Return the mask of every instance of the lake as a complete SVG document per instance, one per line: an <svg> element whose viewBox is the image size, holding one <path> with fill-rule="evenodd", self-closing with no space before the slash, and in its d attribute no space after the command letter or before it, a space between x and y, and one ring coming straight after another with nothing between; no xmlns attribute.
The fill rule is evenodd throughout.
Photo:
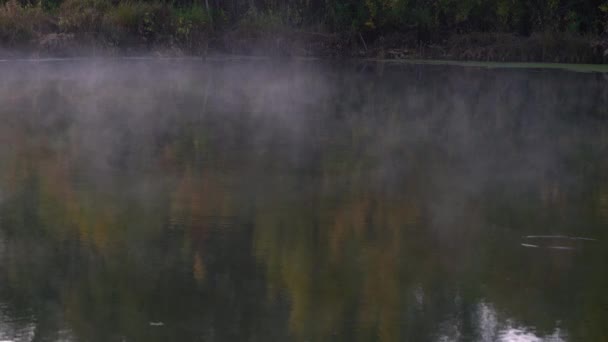
<svg viewBox="0 0 608 342"><path fill-rule="evenodd" d="M265 59L148 59L8 61L0 62L0 340L20 341L607 341L608 331L608 74L532 66L524 68L440 64L266 60Z"/></svg>

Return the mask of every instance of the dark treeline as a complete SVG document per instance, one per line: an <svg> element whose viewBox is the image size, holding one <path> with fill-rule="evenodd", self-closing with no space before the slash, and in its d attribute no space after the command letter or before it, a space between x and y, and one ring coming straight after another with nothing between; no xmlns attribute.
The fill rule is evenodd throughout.
<svg viewBox="0 0 608 342"><path fill-rule="evenodd" d="M244 0L226 1L208 0L204 3L209 8L218 10L229 15L232 20L236 20L250 9L275 13L292 25L301 26L320 24L333 31L359 30L381 34L392 31L415 30L429 34L450 31L464 32L491 31L514 32L524 35L528 35L536 31L548 31L601 34L605 32L607 22L608 2L601 0L582 1L578 0L386 0Z"/></svg>
<svg viewBox="0 0 608 342"><path fill-rule="evenodd" d="M330 29L339 31L352 29L361 30L389 31L415 28L420 30L437 31L445 30L468 31L503 31L516 32L526 35L534 31L551 31L600 34L605 32L608 15L608 3L604 0L447 0L227 0L161 0L164 4L181 7L201 6L223 21L227 19L232 22L237 22L252 11L275 15L295 26L300 26L320 24ZM39 0L45 8L59 7L63 0ZM116 5L130 1L111 0L112 4ZM37 0L25 0L30 4L37 4ZM160 0L144 0L144 2L157 2Z"/></svg>
<svg viewBox="0 0 608 342"><path fill-rule="evenodd" d="M141 0L149 3L154 2L182 8L201 7L221 24L238 22L248 15L262 14L268 16L274 16L285 24L297 27L320 25L332 31L358 30L382 33L395 30L409 30L414 29L431 33L444 31L473 32L502 31L527 35L537 31L550 31L589 34L602 34L606 32L608 21L608 1L602 0L413 0ZM59 8L65 0L21 0L23 4L35 5L39 4L48 9ZM133 1L107 0L114 5L125 3L133 4ZM84 0L89 3L102 3L107 1L101 0Z"/></svg>
<svg viewBox="0 0 608 342"><path fill-rule="evenodd" d="M209 37L216 37L227 32L296 32L336 34L350 37L347 44L360 43L365 50L380 38L391 41L395 40L413 42L418 45L442 44L455 35L480 34L511 34L519 39L539 34L544 36L575 37L599 42L599 56L607 49L606 38L608 34L608 0L344 0L140 0L132 1L110 0L4 0L4 5L0 7L0 41L4 46L38 39L48 33L60 33L80 35L84 32L94 33L106 43L116 46L130 46L134 36L140 41L166 44L168 40L192 51L193 47L208 46ZM484 45L485 43L470 39L465 42L459 41L457 45ZM325 49L335 48L336 43L326 43ZM568 46L569 50L580 50L579 46ZM506 43L499 39L499 45ZM499 59L491 56L487 59Z"/></svg>

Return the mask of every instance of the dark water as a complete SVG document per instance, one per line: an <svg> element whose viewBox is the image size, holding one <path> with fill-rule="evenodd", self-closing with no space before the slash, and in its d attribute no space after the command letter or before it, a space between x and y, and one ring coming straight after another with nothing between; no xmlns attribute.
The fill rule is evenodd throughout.
<svg viewBox="0 0 608 342"><path fill-rule="evenodd" d="M608 341L608 76L556 70L496 69L433 65L390 66L307 62L231 61L220 62L125 60L121 61L20 62L0 63L0 340L25 341Z"/></svg>

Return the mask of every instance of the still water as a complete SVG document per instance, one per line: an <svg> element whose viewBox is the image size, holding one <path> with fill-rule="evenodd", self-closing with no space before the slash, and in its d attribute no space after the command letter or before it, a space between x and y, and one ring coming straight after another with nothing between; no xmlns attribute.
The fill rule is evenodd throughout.
<svg viewBox="0 0 608 342"><path fill-rule="evenodd" d="M127 60L51 61L41 62L0 62L0 340L21 341L608 341L608 74L549 69L486 68L478 66L255 61Z"/></svg>

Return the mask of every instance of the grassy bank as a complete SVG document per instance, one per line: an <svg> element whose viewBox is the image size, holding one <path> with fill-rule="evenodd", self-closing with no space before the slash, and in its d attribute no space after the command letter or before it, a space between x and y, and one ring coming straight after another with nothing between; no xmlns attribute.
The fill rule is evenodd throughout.
<svg viewBox="0 0 608 342"><path fill-rule="evenodd" d="M324 15L321 20L307 20L301 12L299 20L294 20L292 10L275 11L271 8L257 8L254 1L240 10L229 13L220 6L218 1L181 2L96 0L60 0L34 2L9 0L0 5L0 57L10 57L24 54L30 57L133 54L152 53L165 56L202 55L213 52L250 55L337 57L357 57L391 59L417 59L424 58L493 61L557 62L578 63L608 63L608 20L605 32L599 23L596 30L546 30L524 34L509 30L507 26L478 31L476 27L449 30L438 24L432 30L428 27L421 29L420 25L399 25L381 17L391 18L390 14L373 13L353 14L346 18ZM372 15L368 21L362 20Z"/></svg>

